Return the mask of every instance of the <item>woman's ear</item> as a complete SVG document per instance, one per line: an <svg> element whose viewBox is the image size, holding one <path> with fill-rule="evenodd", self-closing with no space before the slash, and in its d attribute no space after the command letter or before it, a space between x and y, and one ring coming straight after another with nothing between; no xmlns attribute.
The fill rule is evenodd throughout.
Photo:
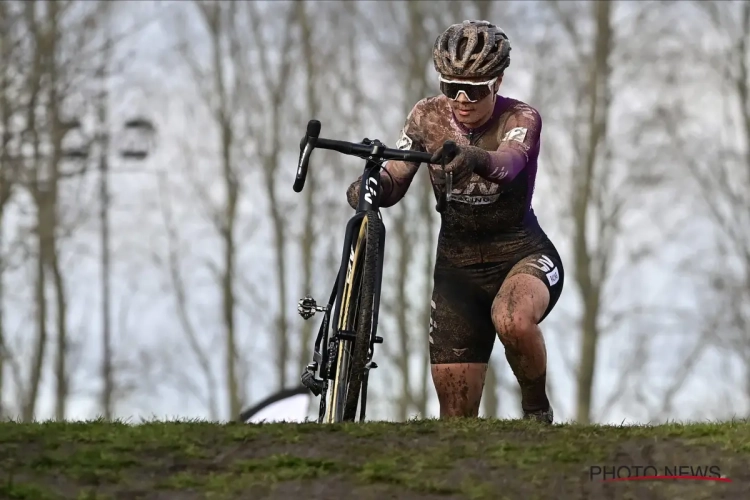
<svg viewBox="0 0 750 500"><path fill-rule="evenodd" d="M495 83L494 86L495 87L494 90L496 92L498 91L502 82L503 76L502 74Z"/></svg>

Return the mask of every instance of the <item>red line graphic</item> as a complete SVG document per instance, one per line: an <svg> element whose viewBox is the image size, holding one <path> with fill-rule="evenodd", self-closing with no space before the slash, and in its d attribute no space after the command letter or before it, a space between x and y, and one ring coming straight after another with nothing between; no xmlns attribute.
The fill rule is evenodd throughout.
<svg viewBox="0 0 750 500"><path fill-rule="evenodd" d="M684 475L654 475L650 476L634 476L618 478L606 479L600 480L603 482L623 482L628 481L651 480L691 480L702 481L723 482L728 483L733 481L730 478L722 477L692 476Z"/></svg>

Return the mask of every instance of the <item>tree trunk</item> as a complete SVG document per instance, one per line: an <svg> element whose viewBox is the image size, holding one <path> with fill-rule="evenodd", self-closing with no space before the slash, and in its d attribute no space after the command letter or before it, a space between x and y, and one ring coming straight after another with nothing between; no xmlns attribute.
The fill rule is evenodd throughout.
<svg viewBox="0 0 750 500"><path fill-rule="evenodd" d="M239 198L239 185L234 168L232 154L234 139L229 98L224 76L225 68L223 60L221 37L228 28L222 21L225 13L222 5L215 2L210 25L212 40L215 87L219 102L216 117L220 129L222 172L226 199L220 226L223 245L223 259L224 263L221 279L222 312L225 334L226 349L225 353L226 373L229 408L229 418L235 418L241 411L241 400L237 363L238 359L235 320L236 300L234 286L236 251L235 239L238 202ZM227 18L227 23L232 21Z"/></svg>
<svg viewBox="0 0 750 500"><path fill-rule="evenodd" d="M410 354L408 315L409 296L407 290L409 265L412 256L411 247L411 239L407 228L409 213L403 200L390 210L398 211L393 221L393 229L394 241L398 242L398 254L395 279L396 299L394 303L398 344L398 349L395 356L395 363L401 379L401 389L397 399L397 421L405 421L408 417L408 412L412 398L411 394L409 362Z"/></svg>
<svg viewBox="0 0 750 500"><path fill-rule="evenodd" d="M281 128L290 75L294 58L291 51L295 30L290 27L296 22L297 12L292 6L285 14L285 35L281 42L280 53L284 55L278 69L277 78L271 78L272 70L264 50L260 50L261 70L269 97L267 115L270 126L263 131L265 147L262 153L262 162L265 187L269 205L276 259L277 298L279 309L276 324L277 328L273 335L276 340L277 383L279 388L284 388L287 383L286 370L290 355L288 332L287 275L287 261L286 257L287 235L286 215L276 192L279 167L279 153L282 148ZM256 46L263 44L262 26L257 18L253 20L252 33ZM251 11L256 17L257 11ZM257 98L254 93L250 98Z"/></svg>
<svg viewBox="0 0 750 500"><path fill-rule="evenodd" d="M55 292L57 351L55 359L55 378L56 382L55 399L55 418L59 421L65 420L67 399L69 395L69 379L67 365L68 348L69 343L67 325L67 300L64 279L59 264L58 234L59 226L59 189L60 166L63 154L62 145L65 132L60 115L59 88L63 86L58 74L58 42L60 38L59 23L59 5L57 1L48 3L46 28L47 34L44 54L48 79L47 125L50 129L50 136L52 144L52 156L49 160L49 185L47 201L49 202L49 225L46 229L46 237L48 244L48 250L45 254L45 264L52 277Z"/></svg>
<svg viewBox="0 0 750 500"><path fill-rule="evenodd" d="M313 268L314 250L317 244L316 215L317 175L309 175L306 180L305 189L303 234L301 240L302 266L302 288L300 298L313 292ZM315 91L318 77L315 62L313 28L315 21L307 10L308 2L303 1L297 4L299 22L301 29L301 41L306 77L305 89L309 118L315 118L318 114L318 102ZM300 343L299 360L298 365L300 369L307 364L311 348L314 322L304 321L302 325L302 337Z"/></svg>
<svg viewBox="0 0 750 500"><path fill-rule="evenodd" d="M590 69L590 76L588 93L589 105L589 138L582 174L576 186L573 203L575 223L574 238L575 279L582 297L583 305L583 312L581 320L581 332L582 336L579 368L577 380L577 420L581 423L590 423L592 415L592 398L597 346L599 335L598 319L603 278L594 271L597 267L587 232L589 207L592 199L595 168L602 145L605 140L609 107L609 78L610 70L608 60L611 50L613 35L611 25L611 1L600 1L592 4L596 26L594 56Z"/></svg>
<svg viewBox="0 0 750 500"><path fill-rule="evenodd" d="M23 422L31 422L35 416L36 404L39 391L47 344L47 317L48 313L46 300L45 285L46 278L45 273L45 262L49 247L47 232L49 223L47 214L49 207L45 201L40 201L39 189L37 186L37 232L38 253L36 264L35 296L36 304L37 338L30 368L31 372L29 378L28 392L23 406L22 415Z"/></svg>
<svg viewBox="0 0 750 500"><path fill-rule="evenodd" d="M11 51L11 42L8 34L9 30L4 29L0 30L0 130L5 131L0 138L0 419L4 416L5 410L3 405L5 363L8 354L4 328L5 324L5 316L4 272L6 264L4 257L4 239L5 205L10 202L11 194L11 187L14 180L10 154L8 150L11 130L11 118L12 112L8 95L10 84L6 73L11 65L10 57ZM0 2L0 18L5 18L7 14L7 5Z"/></svg>
<svg viewBox="0 0 750 500"><path fill-rule="evenodd" d="M24 5L26 19L32 32L33 42L32 66L27 81L27 90L29 99L26 109L26 136L32 143L34 165L31 173L30 186L37 209L37 218L35 232L38 247L36 263L35 290L37 336L30 366L27 389L22 406L22 419L28 423L34 418L42 374L42 370L46 355L47 339L47 309L45 289L45 260L48 244L46 237L49 222L46 213L49 205L43 200L45 187L40 184L38 171L42 166L39 135L37 131L36 109L42 81L42 34L36 20L36 2L29 2Z"/></svg>

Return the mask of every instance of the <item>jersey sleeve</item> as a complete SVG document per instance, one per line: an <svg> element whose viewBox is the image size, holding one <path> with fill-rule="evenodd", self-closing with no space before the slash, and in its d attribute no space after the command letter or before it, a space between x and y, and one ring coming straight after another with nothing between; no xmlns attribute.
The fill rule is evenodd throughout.
<svg viewBox="0 0 750 500"><path fill-rule="evenodd" d="M487 165L476 173L482 177L494 183L502 184L510 182L525 168L529 161L530 154L533 150L538 150L542 125L541 117L538 112L530 106L523 104L516 107L499 133L501 134L497 150L489 153L490 160Z"/></svg>
<svg viewBox="0 0 750 500"><path fill-rule="evenodd" d="M403 127L400 133L399 138L395 145L397 149L427 152L424 143L422 129L422 125L424 110L422 105L423 101L419 101L412 109L407 116Z"/></svg>
<svg viewBox="0 0 750 500"><path fill-rule="evenodd" d="M508 119L502 132L502 136L500 140L498 150L507 148L521 152L528 161L530 151L537 147L539 143L542 126L542 122L541 117L538 111L530 106L524 104L518 106Z"/></svg>
<svg viewBox="0 0 750 500"><path fill-rule="evenodd" d="M382 193L380 203L380 207L389 207L401 200L407 191L419 167L419 163L390 160L381 172L381 181ZM412 109L406 119L396 144L397 149L426 152L421 127L423 109L421 105L423 101L419 101ZM361 185L361 174L355 182L351 184L347 192L347 200L353 208L357 207Z"/></svg>

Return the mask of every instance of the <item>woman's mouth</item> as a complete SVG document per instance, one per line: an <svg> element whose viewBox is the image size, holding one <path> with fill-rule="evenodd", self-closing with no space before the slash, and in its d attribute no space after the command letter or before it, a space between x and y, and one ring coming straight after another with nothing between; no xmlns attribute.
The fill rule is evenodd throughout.
<svg viewBox="0 0 750 500"><path fill-rule="evenodd" d="M465 117L470 115L471 114L471 110L462 109L458 109L458 114Z"/></svg>

